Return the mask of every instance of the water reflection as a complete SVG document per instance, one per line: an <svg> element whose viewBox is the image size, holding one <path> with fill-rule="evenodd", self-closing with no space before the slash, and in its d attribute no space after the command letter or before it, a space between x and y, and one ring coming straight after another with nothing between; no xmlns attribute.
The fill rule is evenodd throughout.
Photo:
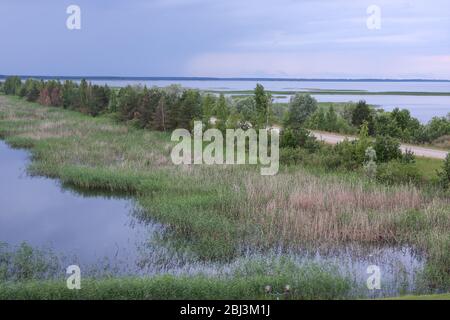
<svg viewBox="0 0 450 320"><path fill-rule="evenodd" d="M4 143L0 141L0 241L15 245L25 242L38 247L50 247L56 252L62 252L68 261L84 266L92 265L98 262L107 260L112 261L117 265L135 265L140 253L138 247L144 246L153 231L143 222L137 222L132 214L134 207L132 200L109 197L80 195L69 189L64 189L55 180L39 177L31 177L26 174L26 168L28 157L28 152L21 150L13 150Z"/></svg>

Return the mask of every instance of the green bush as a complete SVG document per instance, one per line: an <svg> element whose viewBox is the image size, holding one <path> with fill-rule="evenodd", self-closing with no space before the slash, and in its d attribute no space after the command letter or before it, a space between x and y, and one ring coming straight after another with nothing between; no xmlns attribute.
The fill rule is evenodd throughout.
<svg viewBox="0 0 450 320"><path fill-rule="evenodd" d="M320 146L316 139L310 132L306 130L301 128L295 129L287 128L281 132L280 145L281 148L296 148L301 147L313 152L318 150Z"/></svg>
<svg viewBox="0 0 450 320"><path fill-rule="evenodd" d="M449 189L450 187L450 154L448 154L444 162L442 170L438 173L440 183L444 189Z"/></svg>
<svg viewBox="0 0 450 320"><path fill-rule="evenodd" d="M423 177L421 176L417 167L414 163L410 163L406 164L398 160L394 160L389 162L380 164L378 167L377 175L377 179L381 182L389 184L419 184L423 181Z"/></svg>
<svg viewBox="0 0 450 320"><path fill-rule="evenodd" d="M387 136L377 136L374 146L376 153L378 162L388 162L395 159L402 159L402 154L400 148L400 143L397 139Z"/></svg>

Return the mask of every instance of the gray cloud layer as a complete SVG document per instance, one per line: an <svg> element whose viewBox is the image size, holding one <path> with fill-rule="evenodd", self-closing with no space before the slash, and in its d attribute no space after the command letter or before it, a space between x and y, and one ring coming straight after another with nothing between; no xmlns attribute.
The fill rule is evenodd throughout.
<svg viewBox="0 0 450 320"><path fill-rule="evenodd" d="M0 74L97 75L160 76L257 76L322 77L450 78L450 2L445 0L400 0L394 1L378 0L362 1L338 0L212 0L97 1L81 0L63 1L59 0L23 1L3 0L0 4L0 23L1 45ZM78 31L66 30L66 7L71 4L80 5L82 12L82 29ZM369 30L366 25L367 7L373 3L381 8L381 30Z"/></svg>

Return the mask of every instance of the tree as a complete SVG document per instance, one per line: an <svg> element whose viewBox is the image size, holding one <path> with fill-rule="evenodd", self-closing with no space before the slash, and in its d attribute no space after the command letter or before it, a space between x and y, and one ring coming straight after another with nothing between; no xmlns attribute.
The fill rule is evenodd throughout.
<svg viewBox="0 0 450 320"><path fill-rule="evenodd" d="M254 95L256 111L256 121L255 125L260 128L263 128L269 125L269 120L271 111L270 110L270 104L271 100L270 95L266 93L264 88L261 84L257 84L254 91Z"/></svg>
<svg viewBox="0 0 450 320"><path fill-rule="evenodd" d="M216 103L215 110L214 114L217 116L217 120L216 125L219 130L224 131L227 127L226 123L229 115L229 112L226 100L224 95L220 94L219 98Z"/></svg>
<svg viewBox="0 0 450 320"><path fill-rule="evenodd" d="M19 95L20 93L21 88L22 84L20 77L16 76L10 76L12 77L7 77L3 86L3 90L6 95Z"/></svg>
<svg viewBox="0 0 450 320"><path fill-rule="evenodd" d="M120 119L126 121L131 120L135 117L137 110L139 99L138 91L134 88L130 86L119 89L118 102L118 110Z"/></svg>
<svg viewBox="0 0 450 320"><path fill-rule="evenodd" d="M370 134L372 131L373 123L373 119L372 112L369 106L365 101L361 100L357 104L354 109L352 115L352 124L358 128L365 122L369 123L368 124L369 132Z"/></svg>
<svg viewBox="0 0 450 320"><path fill-rule="evenodd" d="M88 113L93 116L96 116L103 112L107 109L109 102L110 90L108 86L103 86L93 85L90 89L90 96L88 100Z"/></svg>
<svg viewBox="0 0 450 320"><path fill-rule="evenodd" d="M327 112L325 116L325 126L326 130L334 132L339 130L338 125L338 117L336 112L335 111L333 106L331 105Z"/></svg>
<svg viewBox="0 0 450 320"><path fill-rule="evenodd" d="M215 99L213 95L211 94L206 94L202 99L201 105L202 113L202 121L206 128L210 127L211 123L210 124L212 116L213 118L214 113Z"/></svg>
<svg viewBox="0 0 450 320"><path fill-rule="evenodd" d="M304 123L317 109L317 101L312 97L308 94L302 94L298 93L291 98L289 105L289 109L285 125L286 127L290 127L296 129L300 128Z"/></svg>
<svg viewBox="0 0 450 320"><path fill-rule="evenodd" d="M110 91L110 94L108 106L108 111L113 113L117 112L118 108L118 95L117 91L113 89L113 90Z"/></svg>
<svg viewBox="0 0 450 320"><path fill-rule="evenodd" d="M80 97L79 88L77 84L72 81L68 80L66 80L63 85L62 88L62 102L63 108L76 110L80 110Z"/></svg>
<svg viewBox="0 0 450 320"><path fill-rule="evenodd" d="M180 111L179 128L192 129L194 120L201 120L201 96L198 90L189 89L184 91L181 97L180 102Z"/></svg>
<svg viewBox="0 0 450 320"><path fill-rule="evenodd" d="M447 117L433 117L431 121L428 123L427 128L427 133L431 141L445 135L450 135L450 121L445 118Z"/></svg>
<svg viewBox="0 0 450 320"><path fill-rule="evenodd" d="M378 114L375 119L375 131L377 135L389 136L399 138L402 136L402 132L400 127L397 124L395 120L391 115L391 114L387 112L383 112L379 114Z"/></svg>
<svg viewBox="0 0 450 320"><path fill-rule="evenodd" d="M86 113L88 113L90 100L90 86L85 79L82 79L80 83L79 91L80 99L79 111Z"/></svg>
<svg viewBox="0 0 450 320"><path fill-rule="evenodd" d="M162 96L162 92L157 88L153 88L149 90L145 87L141 95L138 109L140 126L143 128L150 127L152 126L153 117L155 113L160 100Z"/></svg>
<svg viewBox="0 0 450 320"><path fill-rule="evenodd" d="M252 97L247 97L245 98L241 98L237 100L236 105L237 112L241 113L242 121L245 123L253 125L257 123L257 115L255 99Z"/></svg>
<svg viewBox="0 0 450 320"><path fill-rule="evenodd" d="M51 81L48 83L49 87L50 101L51 106L60 107L61 107L63 103L62 98L62 92L61 83L58 81Z"/></svg>
<svg viewBox="0 0 450 320"><path fill-rule="evenodd" d="M26 97L27 101L34 102L39 98L39 86L40 82L37 80L30 78L29 77L21 87L20 94L21 97Z"/></svg>
<svg viewBox="0 0 450 320"><path fill-rule="evenodd" d="M165 130L177 129L181 127L182 117L182 109L181 98L184 91L182 87L178 85L171 85L164 89L165 95L164 105L165 117L164 115Z"/></svg>

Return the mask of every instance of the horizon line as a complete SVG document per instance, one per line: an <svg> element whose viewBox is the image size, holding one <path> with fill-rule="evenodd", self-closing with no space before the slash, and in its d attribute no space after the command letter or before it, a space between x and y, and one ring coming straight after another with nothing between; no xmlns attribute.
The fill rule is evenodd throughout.
<svg viewBox="0 0 450 320"><path fill-rule="evenodd" d="M361 81L372 82L446 82L450 82L450 79L435 79L413 78L302 78L290 77L286 78L280 77L218 77L196 76L83 76L39 75L6 75L0 74L0 79L4 79L11 76L17 76L23 79L33 78L40 79L60 79L75 80L79 79L94 80L153 80L157 81L172 80L199 81L269 81L330 81L328 82L336 81L363 82Z"/></svg>

